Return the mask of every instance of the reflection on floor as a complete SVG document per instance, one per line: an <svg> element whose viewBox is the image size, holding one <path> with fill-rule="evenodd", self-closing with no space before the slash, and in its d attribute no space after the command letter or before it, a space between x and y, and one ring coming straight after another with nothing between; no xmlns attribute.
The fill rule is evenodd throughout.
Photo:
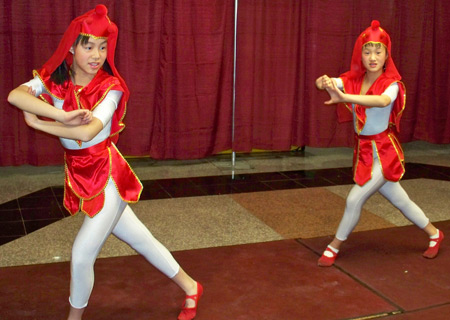
<svg viewBox="0 0 450 320"><path fill-rule="evenodd" d="M345 245L335 266L324 269L316 266L318 256L334 234L345 206L345 198L352 185L351 160L353 150L346 148L308 148L303 152L260 153L248 155L238 155L236 165L231 167L229 154L195 161L156 161L149 159L128 159L144 186L141 201L131 207L158 239L172 251L183 267L206 285L198 319L343 319L391 317L395 319L421 319L425 314L435 319L446 319L450 311L450 279L446 271L450 266L449 246L444 242L441 254L433 261L420 257L427 244L426 235L411 224L378 193L365 204L360 224ZM0 319L56 319L66 312L69 280L69 265L71 244L83 219L81 215L70 217L62 208L62 167L24 167L0 169L0 304ZM96 265L96 285L86 315L87 319L174 319L182 295L173 284L162 276L126 245L111 236L102 250ZM450 236L450 146L413 142L404 145L407 164L402 186L435 224ZM54 301L50 309L46 301Z"/></svg>

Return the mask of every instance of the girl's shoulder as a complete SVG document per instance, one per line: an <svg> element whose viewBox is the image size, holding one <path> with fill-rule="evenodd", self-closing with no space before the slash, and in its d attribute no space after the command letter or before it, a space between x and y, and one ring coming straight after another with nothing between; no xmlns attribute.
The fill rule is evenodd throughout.
<svg viewBox="0 0 450 320"><path fill-rule="evenodd" d="M99 90L114 90L121 91L125 90L122 87L120 80L116 77L102 70L100 70L98 74L96 76L91 82L88 86L96 87L98 91Z"/></svg>

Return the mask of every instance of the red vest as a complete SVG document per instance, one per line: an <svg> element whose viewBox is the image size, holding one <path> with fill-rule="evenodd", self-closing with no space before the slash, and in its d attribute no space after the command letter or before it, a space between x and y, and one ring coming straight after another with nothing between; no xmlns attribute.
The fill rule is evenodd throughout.
<svg viewBox="0 0 450 320"><path fill-rule="evenodd" d="M389 123L389 129L379 134L371 136L362 136L358 134L363 130L367 118L365 111L367 107L359 105L355 105L355 111L356 117L355 128L356 134L353 164L354 181L361 186L371 179L372 175L373 155L372 141L375 141L377 153L382 167L382 171L386 180L395 182L400 180L404 174L405 170L404 165L404 155L400 144L396 136L396 132L399 132L400 120L405 107L405 88L402 82L391 79L382 74L365 94L370 95L380 95L394 82L398 83L399 91L391 112ZM344 86L344 91L353 94L360 94L363 77L356 79L348 78L341 76ZM338 117L340 122L351 120L351 113L346 111L352 111L350 104L340 104L338 107Z"/></svg>

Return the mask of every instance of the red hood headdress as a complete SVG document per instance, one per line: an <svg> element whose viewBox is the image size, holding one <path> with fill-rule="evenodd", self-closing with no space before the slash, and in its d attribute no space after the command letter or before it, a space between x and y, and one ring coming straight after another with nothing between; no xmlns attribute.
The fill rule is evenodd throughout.
<svg viewBox="0 0 450 320"><path fill-rule="evenodd" d="M379 21L373 20L370 26L359 35L356 41L353 51L350 70L340 76L344 83L344 89L346 93L355 94L360 94L362 81L365 74L366 70L362 62L362 50L364 45L368 43L380 43L386 48L388 55L385 65L385 69L383 73L373 84L366 94L369 95L381 95L389 85L395 82L399 82L399 92L392 111L390 122L395 125L397 131L399 131L399 126L400 118L404 108L405 100L404 98L405 90L404 84L400 82L401 78L392 58L391 51L391 42L390 37L386 31L380 27ZM358 121L357 126L358 131L361 131L365 122L365 108L356 104L356 109ZM340 105L338 108L338 116L340 121L349 120L348 116L348 112L342 111L344 109L351 110L351 105Z"/></svg>
<svg viewBox="0 0 450 320"><path fill-rule="evenodd" d="M97 5L94 9L89 11L73 20L64 34L56 50L49 60L44 64L42 68L34 73L38 75L50 93L61 99L65 99L64 110L70 110L79 107L86 108L91 110L97 106L101 101L109 90L118 90L123 92L122 98L113 117L112 122L111 135L117 140L117 135L124 127L122 120L126 110L126 106L129 96L129 91L124 80L120 75L114 63L115 50L118 36L118 29L115 23L111 21L107 15L107 8L103 5ZM69 51L80 34L95 38L102 38L107 39L107 61L116 79L112 78L105 71L100 70L94 78L76 97L80 105L75 102L73 95L73 86L70 80L61 85L55 84L50 78L53 72L65 61L70 66L73 60L73 56Z"/></svg>

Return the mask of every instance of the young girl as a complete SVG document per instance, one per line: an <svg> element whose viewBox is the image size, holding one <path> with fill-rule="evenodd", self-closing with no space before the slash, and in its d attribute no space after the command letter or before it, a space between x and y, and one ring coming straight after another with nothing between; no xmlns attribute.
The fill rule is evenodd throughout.
<svg viewBox="0 0 450 320"><path fill-rule="evenodd" d="M334 239L328 246L318 262L318 266L332 266L337 256L342 242L346 240L358 222L363 205L371 195L378 191L403 213L405 217L427 233L430 238L428 249L422 255L430 259L437 256L440 244L444 237L443 233L435 228L419 207L411 201L399 182L405 172L403 151L396 136L399 130L399 124L405 103L405 87L391 57L391 43L389 35L380 26L379 21L372 21L371 26L361 33L355 44L353 52L350 71L343 74L338 78L329 78L326 74L316 79L316 86L321 90L326 89L331 98L325 104L341 103L338 107L338 115L341 121L348 113L352 116L355 132L355 143L353 165L353 171L355 184L347 197L345 211Z"/></svg>
<svg viewBox="0 0 450 320"><path fill-rule="evenodd" d="M33 72L35 78L10 92L8 101L24 111L25 119L30 127L59 137L65 151L65 185L64 206L73 215L82 210L86 216L73 245L71 264L70 307L68 319L80 319L87 305L94 283L93 266L97 256L108 236L112 233L131 246L157 268L176 283L186 294L185 302L178 319L194 319L198 301L203 291L201 284L195 281L183 271L167 249L153 237L149 231L137 218L127 203L138 202L142 189L141 183L115 146L119 132L124 129L123 119L129 95L128 88L114 65L114 56L118 32L117 26L107 17L107 8L99 4L96 8L73 20L64 35L56 51L40 70ZM37 98L43 94L49 95L49 104ZM36 116L43 116L56 121L42 121Z"/></svg>

